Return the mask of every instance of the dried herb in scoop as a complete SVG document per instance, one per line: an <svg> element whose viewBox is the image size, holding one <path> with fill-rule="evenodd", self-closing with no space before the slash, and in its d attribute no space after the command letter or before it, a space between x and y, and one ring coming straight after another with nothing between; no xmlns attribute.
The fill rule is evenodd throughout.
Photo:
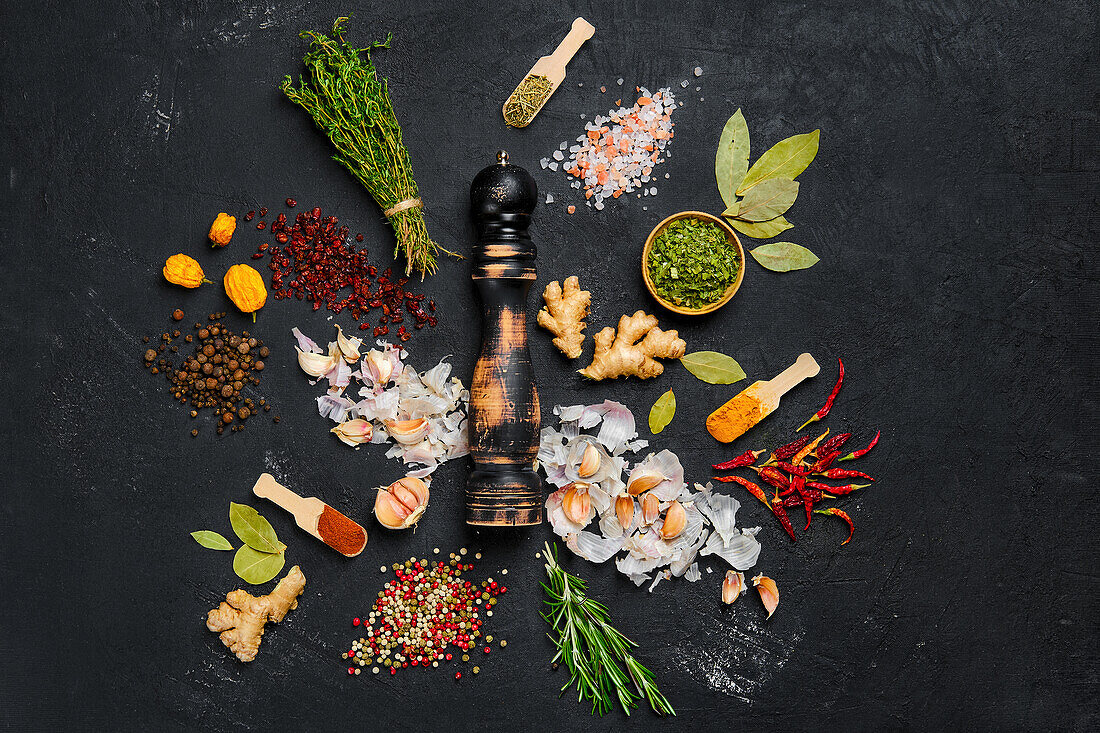
<svg viewBox="0 0 1100 733"><path fill-rule="evenodd" d="M689 309L700 309L721 299L726 290L736 279L743 263L736 248L729 239L725 230L713 222L691 218L674 220L661 230L654 240L647 259L647 267L656 292L663 299Z"/></svg>
<svg viewBox="0 0 1100 733"><path fill-rule="evenodd" d="M397 238L396 253L403 252L406 260L406 275L418 270L422 276L435 272L437 244L431 240L426 230L422 205L408 155L389 95L387 80L378 78L370 53L377 48L388 48L391 37L359 50L347 44L341 34L341 26L348 18L340 17L334 23L331 37L318 32L304 31L299 36L311 39L310 50L303 59L307 72L296 89L289 75L280 86L289 99L307 111L337 149L334 159L344 165L368 190L392 225Z"/></svg>

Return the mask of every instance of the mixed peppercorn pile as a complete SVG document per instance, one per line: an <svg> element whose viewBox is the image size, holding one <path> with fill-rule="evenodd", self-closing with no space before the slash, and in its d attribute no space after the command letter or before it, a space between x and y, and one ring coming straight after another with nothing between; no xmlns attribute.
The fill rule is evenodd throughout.
<svg viewBox="0 0 1100 733"><path fill-rule="evenodd" d="M261 410L270 411L271 407L265 399L254 400L241 394L247 385L259 385L258 374L265 369L264 359L269 355L269 348L246 330L237 335L220 321L227 313L210 313L207 325L196 321L193 334L182 335L183 343L195 345L193 353L176 366L179 345L174 342L182 337L178 328L162 333L157 347L147 347L143 355L143 362L152 375L164 373L173 397L182 403L191 405L190 416L195 419L203 408L212 408L218 416L216 432L221 435L228 425L233 432L243 430L245 422ZM174 321L181 321L185 314L180 308L171 314ZM151 340L147 335L142 341L148 345ZM192 436L198 436L196 428L191 431Z"/></svg>
<svg viewBox="0 0 1100 733"><path fill-rule="evenodd" d="M448 562L414 558L391 565L396 578L386 583L379 593L367 617L351 619L353 626L366 628L362 634L341 657L350 662L347 674L358 674L370 664L375 675L385 666L393 676L400 669L412 667L438 667L441 662L451 662L458 653L462 662L469 662L473 653L491 654L493 637L481 633L485 619L492 616L498 597L508 589L490 577L479 584L462 578L474 565L462 562L467 551L464 547L459 553L451 553ZM456 671L454 679L461 679L462 671ZM498 640L499 647L506 646L506 640ZM475 665L472 670L476 675L481 669Z"/></svg>
<svg viewBox="0 0 1100 733"><path fill-rule="evenodd" d="M397 326L394 336L406 342L415 330L436 326L435 303L424 295L407 291L408 277L395 277L389 267L380 272L369 262L367 249L358 249L351 241L350 230L334 216L323 216L319 207L297 213L291 221L285 212L278 214L270 223L262 219L268 215L268 208L259 208L260 220L254 226L259 231L269 231L276 244L261 242L251 258L259 259L269 254L273 297L277 300L294 298L311 302L315 311L324 306L334 313L348 312L359 324L359 330L371 330L374 337L390 335L390 326ZM249 210L242 218L250 223L258 212ZM287 208L297 207L297 201L287 198ZM375 309L381 311L376 321L372 321ZM363 242L363 234L356 234L355 241Z"/></svg>

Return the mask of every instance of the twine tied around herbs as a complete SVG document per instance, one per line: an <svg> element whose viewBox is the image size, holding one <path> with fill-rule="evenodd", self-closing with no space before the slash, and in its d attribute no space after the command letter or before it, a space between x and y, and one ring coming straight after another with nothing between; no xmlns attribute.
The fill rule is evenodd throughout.
<svg viewBox="0 0 1100 733"><path fill-rule="evenodd" d="M396 214L409 209L421 207L423 206L421 198L411 198L402 201L383 211L383 215L387 218L390 218Z"/></svg>

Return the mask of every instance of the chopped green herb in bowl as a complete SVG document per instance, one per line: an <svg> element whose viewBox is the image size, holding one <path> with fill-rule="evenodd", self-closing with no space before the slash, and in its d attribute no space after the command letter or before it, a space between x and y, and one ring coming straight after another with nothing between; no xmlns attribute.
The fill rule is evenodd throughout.
<svg viewBox="0 0 1100 733"><path fill-rule="evenodd" d="M643 275L649 292L665 307L682 314L710 313L728 302L740 285L744 270L744 253L736 234L720 219L704 212L689 211L673 215L656 226L647 240L643 253Z"/></svg>

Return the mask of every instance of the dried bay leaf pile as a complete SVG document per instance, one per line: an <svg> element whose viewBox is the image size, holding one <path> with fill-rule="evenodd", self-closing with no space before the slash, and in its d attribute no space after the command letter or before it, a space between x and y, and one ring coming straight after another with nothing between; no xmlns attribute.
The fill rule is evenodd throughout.
<svg viewBox="0 0 1100 733"><path fill-rule="evenodd" d="M799 183L794 179L807 168L818 153L820 130L794 136L778 142L749 167L750 139L748 127L742 111L738 109L726 123L721 134L715 160L715 173L719 191L727 208L721 214L740 234L759 239L772 238L794 226L784 216L794 203L799 191ZM775 242L749 251L758 263L771 271L782 272L810 267L819 259L806 248L787 242Z"/></svg>

